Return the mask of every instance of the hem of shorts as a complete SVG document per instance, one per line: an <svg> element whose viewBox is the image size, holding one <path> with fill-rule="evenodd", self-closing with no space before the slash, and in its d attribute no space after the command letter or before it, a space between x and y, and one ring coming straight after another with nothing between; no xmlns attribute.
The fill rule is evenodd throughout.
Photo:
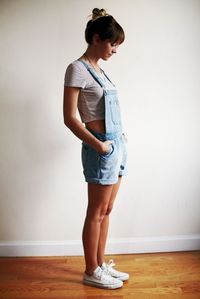
<svg viewBox="0 0 200 299"><path fill-rule="evenodd" d="M94 183L104 185L109 185L116 184L118 181L118 177L120 177L124 176L126 174L122 174L120 172L118 176L114 181L114 179L110 180L97 179L89 178L85 178L85 181L88 183Z"/></svg>
<svg viewBox="0 0 200 299"><path fill-rule="evenodd" d="M119 179L111 180L107 180L97 179L89 178L85 178L85 181L88 183L94 183L102 185L109 185L116 184L118 180Z"/></svg>

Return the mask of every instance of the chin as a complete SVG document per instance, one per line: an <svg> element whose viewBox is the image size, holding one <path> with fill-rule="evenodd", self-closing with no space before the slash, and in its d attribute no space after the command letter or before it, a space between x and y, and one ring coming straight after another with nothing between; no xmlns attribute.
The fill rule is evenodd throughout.
<svg viewBox="0 0 200 299"><path fill-rule="evenodd" d="M106 61L109 59L110 59L111 56L107 56L103 58L102 59Z"/></svg>

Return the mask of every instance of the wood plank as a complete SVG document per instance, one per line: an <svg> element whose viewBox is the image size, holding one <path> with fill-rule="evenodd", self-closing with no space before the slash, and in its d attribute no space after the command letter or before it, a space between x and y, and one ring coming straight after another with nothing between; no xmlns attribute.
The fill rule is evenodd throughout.
<svg viewBox="0 0 200 299"><path fill-rule="evenodd" d="M85 298L122 299L149 299L164 298L177 299L181 298L190 299L200 299L200 251L193 251L191 252L159 253L107 256L107 260L114 258L117 268L122 271L127 271L130 275L129 281L124 283L123 288L116 290L105 290L87 286L82 284L82 276L84 269L84 261L83 257L48 257L0 258L0 299L41 299L45 298L52 299Z"/></svg>

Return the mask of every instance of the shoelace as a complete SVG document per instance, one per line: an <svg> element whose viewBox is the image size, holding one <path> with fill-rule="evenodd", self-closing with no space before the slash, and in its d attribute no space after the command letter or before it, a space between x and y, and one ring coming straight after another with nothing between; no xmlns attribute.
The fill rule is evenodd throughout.
<svg viewBox="0 0 200 299"><path fill-rule="evenodd" d="M101 269L101 271L98 271L100 272L96 275L98 276L100 280L102 280L104 276L108 274L107 272L106 274L106 271ZM107 269L106 268L106 270L107 270Z"/></svg>
<svg viewBox="0 0 200 299"><path fill-rule="evenodd" d="M114 260L112 259L108 261L110 262L107 263L107 268L111 268L115 266Z"/></svg>
<svg viewBox="0 0 200 299"><path fill-rule="evenodd" d="M113 260L111 260L113 259L109 260L109 262L105 264L106 266L106 267L103 271L106 275L110 275L110 270L112 270L110 269L115 270L111 268L114 266L115 266L115 264Z"/></svg>

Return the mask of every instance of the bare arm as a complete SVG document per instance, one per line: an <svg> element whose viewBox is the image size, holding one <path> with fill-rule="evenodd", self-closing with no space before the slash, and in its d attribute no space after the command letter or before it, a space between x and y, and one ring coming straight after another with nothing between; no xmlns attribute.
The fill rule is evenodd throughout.
<svg viewBox="0 0 200 299"><path fill-rule="evenodd" d="M63 106L64 122L67 127L80 139L91 146L92 147L98 152L103 154L107 152L108 150L108 145L112 142L106 141L107 142L102 142L99 140L89 132L81 122L77 119L76 114L77 114L78 98L80 90L80 88L70 87L64 87L64 97Z"/></svg>

